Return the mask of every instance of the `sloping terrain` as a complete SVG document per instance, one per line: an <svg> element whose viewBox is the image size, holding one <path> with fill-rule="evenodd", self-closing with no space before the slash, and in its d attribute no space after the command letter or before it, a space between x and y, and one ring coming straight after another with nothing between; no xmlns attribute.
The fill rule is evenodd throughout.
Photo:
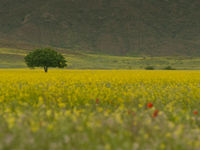
<svg viewBox="0 0 200 150"><path fill-rule="evenodd" d="M24 48L45 46L44 45L62 48L67 48L72 50L76 49L84 51L85 50L95 53L130 56L141 55L161 56L172 55L196 55L200 56L200 0L27 0L0 0L0 46L3 47Z"/></svg>
<svg viewBox="0 0 200 150"><path fill-rule="evenodd" d="M83 53L82 51L78 52L73 52L69 50L64 50L58 49L59 52L63 53L67 61L68 66L67 69L140 69L138 70L143 69L148 66L153 66L155 69L160 70L158 69L163 69L168 66L170 66L175 69L180 70L195 70L200 69L200 57L167 57L132 57L116 56L112 56L97 54L91 54ZM25 68L26 66L24 62L24 57L29 51L26 50L16 49L0 48L0 68Z"/></svg>

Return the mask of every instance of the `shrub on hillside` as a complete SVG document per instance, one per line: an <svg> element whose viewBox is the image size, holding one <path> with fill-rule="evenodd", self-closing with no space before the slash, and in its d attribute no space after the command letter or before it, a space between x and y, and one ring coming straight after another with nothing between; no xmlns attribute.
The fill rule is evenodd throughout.
<svg viewBox="0 0 200 150"><path fill-rule="evenodd" d="M144 68L147 70L152 70L156 69L152 66L148 66Z"/></svg>
<svg viewBox="0 0 200 150"><path fill-rule="evenodd" d="M176 69L170 66L168 66L162 69L166 70L176 70Z"/></svg>

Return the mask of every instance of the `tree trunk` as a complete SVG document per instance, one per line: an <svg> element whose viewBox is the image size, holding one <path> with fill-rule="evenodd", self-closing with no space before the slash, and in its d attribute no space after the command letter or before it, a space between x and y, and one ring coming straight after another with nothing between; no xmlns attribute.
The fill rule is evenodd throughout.
<svg viewBox="0 0 200 150"><path fill-rule="evenodd" d="M48 67L46 66L44 66L44 70L47 74L48 71Z"/></svg>

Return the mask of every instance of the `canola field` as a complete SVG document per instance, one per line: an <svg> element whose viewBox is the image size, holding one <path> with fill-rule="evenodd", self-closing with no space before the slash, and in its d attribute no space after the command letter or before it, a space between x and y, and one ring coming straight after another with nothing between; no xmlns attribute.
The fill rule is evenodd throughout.
<svg viewBox="0 0 200 150"><path fill-rule="evenodd" d="M17 69L9 70L0 70L0 150L99 150L200 150L200 71L140 71L118 70L50 70L49 73L45 73L41 70Z"/></svg>

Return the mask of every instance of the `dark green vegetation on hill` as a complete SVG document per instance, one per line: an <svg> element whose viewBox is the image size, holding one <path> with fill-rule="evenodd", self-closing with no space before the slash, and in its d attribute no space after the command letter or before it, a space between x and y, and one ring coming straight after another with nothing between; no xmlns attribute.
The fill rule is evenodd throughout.
<svg viewBox="0 0 200 150"><path fill-rule="evenodd" d="M0 0L0 47L10 47L17 48L38 47L42 45L48 45L56 47L80 50L88 50L91 52L105 54L130 56L141 55L163 56L170 55L184 55L189 56L196 55L200 56L200 0L41 0ZM22 58L19 54L18 58Z"/></svg>

